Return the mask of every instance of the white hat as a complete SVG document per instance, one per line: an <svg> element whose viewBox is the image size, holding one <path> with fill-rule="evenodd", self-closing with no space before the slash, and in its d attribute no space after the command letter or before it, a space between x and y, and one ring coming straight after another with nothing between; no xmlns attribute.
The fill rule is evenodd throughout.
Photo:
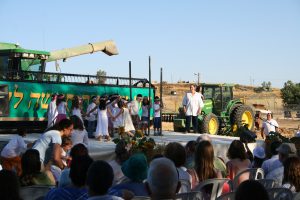
<svg viewBox="0 0 300 200"><path fill-rule="evenodd" d="M259 159L264 159L266 155L265 156L265 151L263 147L259 146L258 146L254 148L253 153L254 157L261 158Z"/></svg>

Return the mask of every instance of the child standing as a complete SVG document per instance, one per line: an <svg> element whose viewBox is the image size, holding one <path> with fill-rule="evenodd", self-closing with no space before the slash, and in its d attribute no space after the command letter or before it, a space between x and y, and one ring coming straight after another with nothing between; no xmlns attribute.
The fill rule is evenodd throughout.
<svg viewBox="0 0 300 200"><path fill-rule="evenodd" d="M149 136L148 132L149 132L148 126L149 120L149 115L148 115L150 111L151 105L151 100L150 98L150 102L147 96L145 96L143 97L142 106L142 119L141 117L142 125L142 130L146 136Z"/></svg>
<svg viewBox="0 0 300 200"><path fill-rule="evenodd" d="M57 94L52 94L51 98L51 102L49 103L47 112L48 118L48 126L47 126L48 128L54 125L55 123L56 118L57 114L56 104Z"/></svg>
<svg viewBox="0 0 300 200"><path fill-rule="evenodd" d="M18 135L11 139L8 144L4 147L1 153L1 157L2 165L3 169L10 170L15 170L18 176L22 175L21 174L21 154L25 152L27 148L32 146L32 143L26 144L23 139L26 135L26 130L23 128L19 128L18 131Z"/></svg>
<svg viewBox="0 0 300 200"><path fill-rule="evenodd" d="M158 96L156 96L155 95L153 108L154 112L154 136L160 136L158 135L162 136L161 127L161 118L160 113L161 105L160 100Z"/></svg>
<svg viewBox="0 0 300 200"><path fill-rule="evenodd" d="M56 106L57 112L56 124L58 124L62 119L66 119L67 117L67 111L69 111L67 105L65 97L63 94L59 94L56 101L57 108Z"/></svg>
<svg viewBox="0 0 300 200"><path fill-rule="evenodd" d="M84 127L82 120L76 115L74 115L70 117L70 119L72 122L74 126L72 134L71 133L72 144L75 145L79 143L81 143L88 147L88 134Z"/></svg>
<svg viewBox="0 0 300 200"><path fill-rule="evenodd" d="M81 98L77 96L74 96L74 99L72 101L72 105L71 109L72 111L72 115L75 115L79 117L82 122L83 122L82 115L81 102Z"/></svg>

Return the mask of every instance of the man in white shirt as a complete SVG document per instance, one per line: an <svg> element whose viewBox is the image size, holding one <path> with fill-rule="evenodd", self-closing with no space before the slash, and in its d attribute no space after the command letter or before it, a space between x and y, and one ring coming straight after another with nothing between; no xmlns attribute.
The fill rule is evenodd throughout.
<svg viewBox="0 0 300 200"><path fill-rule="evenodd" d="M133 124L135 128L135 130L138 130L139 129L139 125L140 121L139 113L141 106L142 96L143 95L139 94L136 96L136 100L134 100L130 103L128 107L132 120Z"/></svg>
<svg viewBox="0 0 300 200"><path fill-rule="evenodd" d="M198 131L198 116L201 112L201 110L203 107L204 106L200 93L196 92L195 89L195 85L190 85L190 92L185 95L182 102L184 111L186 116L186 132L189 132L191 120L192 120L192 122L194 133L197 133Z"/></svg>
<svg viewBox="0 0 300 200"><path fill-rule="evenodd" d="M270 132L277 132L278 130L279 125L278 124L276 120L272 119L272 115L273 114L269 113L267 115L267 120L263 122L261 131L261 135L264 140L265 136L268 136Z"/></svg>
<svg viewBox="0 0 300 200"><path fill-rule="evenodd" d="M87 130L88 134L89 139L90 138L94 138L94 135L93 134L95 130L97 121L96 119L97 113L97 109L94 110L94 111L89 114L86 118L88 122ZM87 113L88 113L98 105L96 105L97 97L95 96L92 97L92 101L89 105L87 109Z"/></svg>

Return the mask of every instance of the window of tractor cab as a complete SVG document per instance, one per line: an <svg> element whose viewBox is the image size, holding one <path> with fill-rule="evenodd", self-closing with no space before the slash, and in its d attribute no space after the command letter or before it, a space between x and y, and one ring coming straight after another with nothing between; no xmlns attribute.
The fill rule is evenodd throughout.
<svg viewBox="0 0 300 200"><path fill-rule="evenodd" d="M7 56L1 56L0 54L0 78L5 78L7 71L8 73L9 61L9 56L5 55Z"/></svg>
<svg viewBox="0 0 300 200"><path fill-rule="evenodd" d="M32 59L22 58L21 61L21 69L24 71L29 71L40 72L42 71L44 62L42 60L36 59Z"/></svg>

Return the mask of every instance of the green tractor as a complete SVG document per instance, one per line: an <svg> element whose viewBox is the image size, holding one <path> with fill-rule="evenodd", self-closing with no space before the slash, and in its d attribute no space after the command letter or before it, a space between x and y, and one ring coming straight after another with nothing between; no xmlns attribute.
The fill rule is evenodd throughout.
<svg viewBox="0 0 300 200"><path fill-rule="evenodd" d="M198 116L199 124L199 133L219 134L226 134L237 131L237 129L247 124L249 130L253 130L254 126L254 113L251 107L246 105L239 99L233 99L233 84L202 84L201 90L204 97L204 106L202 109L201 115ZM174 131L179 132L185 130L185 115L182 108L179 108L179 112L178 116L174 120Z"/></svg>

